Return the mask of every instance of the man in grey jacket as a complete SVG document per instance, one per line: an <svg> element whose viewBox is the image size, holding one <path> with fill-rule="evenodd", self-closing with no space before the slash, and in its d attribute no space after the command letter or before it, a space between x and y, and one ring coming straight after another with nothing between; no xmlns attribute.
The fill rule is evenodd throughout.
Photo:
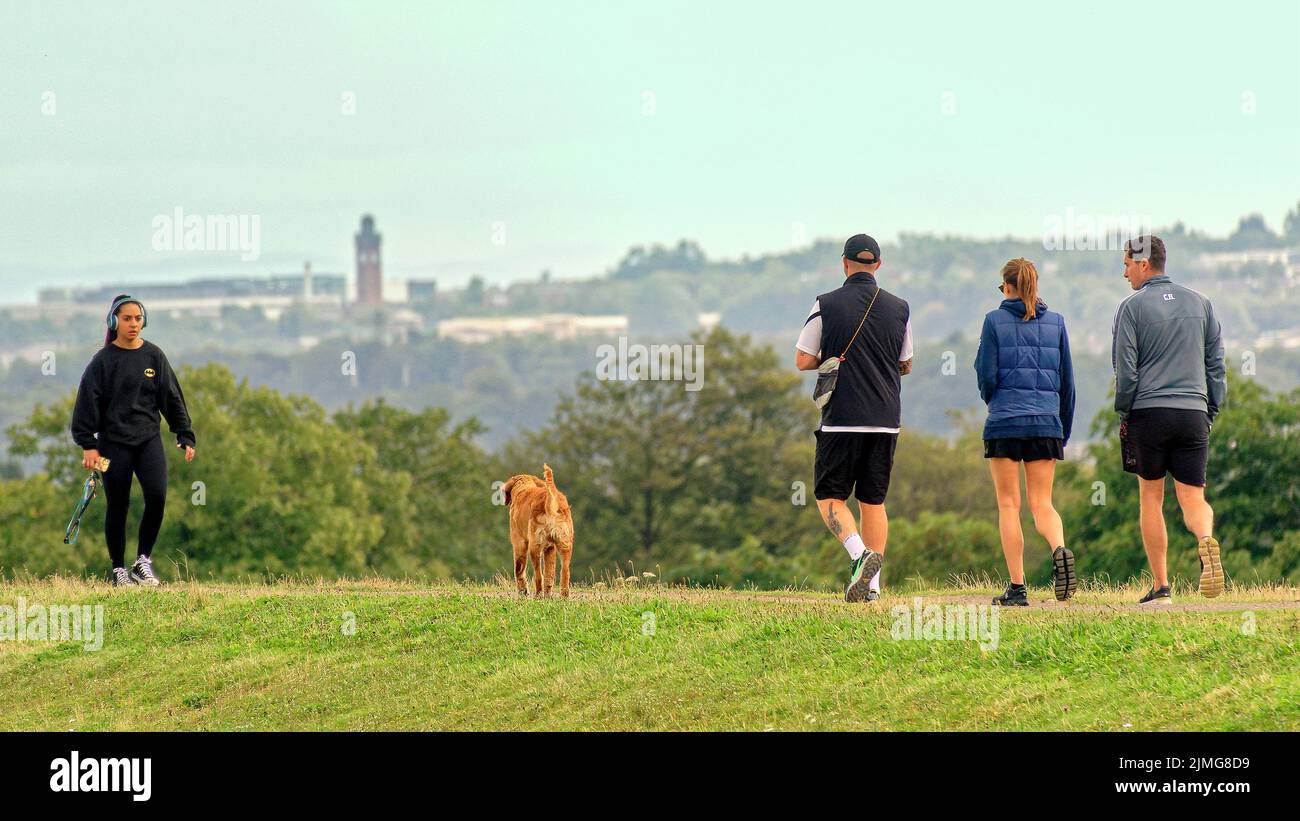
<svg viewBox="0 0 1300 821"><path fill-rule="evenodd" d="M1121 303L1114 320L1112 360L1116 378L1115 407L1121 416L1121 439L1126 470L1139 476L1141 533L1153 576L1153 588L1140 603L1168 603L1171 599L1166 565L1167 537L1162 508L1166 473L1171 473L1185 525L1197 537L1201 571L1198 591L1207 598L1221 594L1224 583L1219 544L1212 536L1213 512L1204 495L1209 431L1226 398L1226 373L1220 325L1206 296L1173 282L1164 272L1167 251L1161 238L1142 236L1125 244L1124 275L1135 292Z"/></svg>

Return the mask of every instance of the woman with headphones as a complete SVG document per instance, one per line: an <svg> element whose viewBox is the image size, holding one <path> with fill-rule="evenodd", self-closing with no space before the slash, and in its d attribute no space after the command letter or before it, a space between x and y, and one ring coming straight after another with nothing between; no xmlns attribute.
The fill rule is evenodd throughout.
<svg viewBox="0 0 1300 821"><path fill-rule="evenodd" d="M103 481L107 504L105 536L112 563L113 586L142 585L159 586L149 558L163 520L167 486L167 465L160 433L160 416L165 417L187 462L194 459L196 442L180 385L162 349L138 336L148 321L142 302L123 293L114 299L107 316L107 332L104 346L91 360L80 381L71 427L73 439L83 450L83 466L93 470L101 456L111 460ZM138 536L138 556L128 572L124 564L126 521L133 473L140 481L145 504Z"/></svg>

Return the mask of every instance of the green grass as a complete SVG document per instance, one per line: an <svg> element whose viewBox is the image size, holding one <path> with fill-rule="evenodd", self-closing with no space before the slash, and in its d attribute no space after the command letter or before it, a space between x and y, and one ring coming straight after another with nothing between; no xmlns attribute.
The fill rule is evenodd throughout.
<svg viewBox="0 0 1300 821"><path fill-rule="evenodd" d="M656 587L578 587L570 601L519 599L504 584L419 586L380 580L239 585L180 583L158 590L113 590L101 584L58 579L0 584L0 605L73 603L105 606L103 649L88 653L80 642L0 641L0 730L296 730L323 729L793 730L1016 729L1051 730L1220 730L1300 728L1299 597L1295 589L1269 588L1229 592L1209 611L1131 610L1137 589L1088 589L1074 603L1000 612L998 648L985 651L971 641L893 640L891 606L910 606L912 593L890 595L874 606L844 604L833 595L802 591L766 593ZM916 593L986 600L994 589L968 586ZM1046 590L1033 590L1036 603L1051 599Z"/></svg>

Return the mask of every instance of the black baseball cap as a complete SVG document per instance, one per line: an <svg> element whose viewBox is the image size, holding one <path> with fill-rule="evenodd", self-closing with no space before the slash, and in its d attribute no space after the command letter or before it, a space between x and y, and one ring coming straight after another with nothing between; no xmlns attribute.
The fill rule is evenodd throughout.
<svg viewBox="0 0 1300 821"><path fill-rule="evenodd" d="M880 246L874 238L865 234L857 234L847 240L844 247L843 256L853 261L868 264L878 262L881 258ZM862 258L858 255L870 252L871 258Z"/></svg>

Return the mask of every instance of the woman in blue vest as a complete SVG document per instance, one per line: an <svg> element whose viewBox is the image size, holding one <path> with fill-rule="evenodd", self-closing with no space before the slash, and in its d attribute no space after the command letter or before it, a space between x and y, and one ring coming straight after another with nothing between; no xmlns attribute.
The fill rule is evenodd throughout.
<svg viewBox="0 0 1300 821"><path fill-rule="evenodd" d="M1072 364L1064 319L1038 298L1038 275L1034 264L1020 257L1003 265L999 290L1004 298L998 308L985 315L975 366L981 396L989 408L983 433L985 456L989 460L999 508L999 531L1011 582L1005 593L992 601L995 605L1028 606L1023 567L1024 539L1020 523L1020 462L1024 465L1028 501L1036 529L1052 550L1052 583L1057 600L1069 599L1077 587L1073 553L1064 546L1063 522L1051 502L1055 463L1064 457L1064 446L1071 434L1075 397Z"/></svg>

